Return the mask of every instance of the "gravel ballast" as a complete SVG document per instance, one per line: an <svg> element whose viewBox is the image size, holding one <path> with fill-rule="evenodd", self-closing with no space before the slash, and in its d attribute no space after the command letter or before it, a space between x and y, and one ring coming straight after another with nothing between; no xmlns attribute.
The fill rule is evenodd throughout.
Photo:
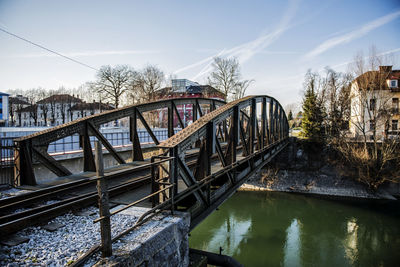
<svg viewBox="0 0 400 267"><path fill-rule="evenodd" d="M20 231L15 235L29 237L29 242L10 247L4 245L0 245L0 266L65 266L71 264L93 246L100 243L100 227L99 223L94 224L93 220L99 217L97 208L91 207L84 210L94 215L82 216L77 216L70 212L64 215L51 220L48 224L56 223L64 225L64 226L52 232L45 230L40 226L34 227L30 227ZM135 224L140 214L136 216L130 215L118 214L111 217L112 233L112 237Z"/></svg>

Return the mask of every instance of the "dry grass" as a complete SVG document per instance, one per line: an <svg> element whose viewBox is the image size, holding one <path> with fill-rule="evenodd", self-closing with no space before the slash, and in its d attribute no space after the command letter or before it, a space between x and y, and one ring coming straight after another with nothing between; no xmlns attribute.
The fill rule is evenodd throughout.
<svg viewBox="0 0 400 267"><path fill-rule="evenodd" d="M278 179L278 175L279 169L277 168L269 167L263 172L259 181L259 183L260 183L267 186L268 187L275 183Z"/></svg>

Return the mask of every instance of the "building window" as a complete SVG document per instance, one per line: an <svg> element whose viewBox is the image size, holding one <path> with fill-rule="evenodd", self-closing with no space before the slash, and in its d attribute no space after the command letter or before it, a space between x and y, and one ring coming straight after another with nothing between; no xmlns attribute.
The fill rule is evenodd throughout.
<svg viewBox="0 0 400 267"><path fill-rule="evenodd" d="M370 120L370 126L369 124L370 131L376 130L375 129L375 124L374 120Z"/></svg>
<svg viewBox="0 0 400 267"><path fill-rule="evenodd" d="M398 129L398 120L392 120L392 129L393 131L397 131Z"/></svg>
<svg viewBox="0 0 400 267"><path fill-rule="evenodd" d="M399 111L399 98L393 98L392 100L392 104L393 112L398 113Z"/></svg>
<svg viewBox="0 0 400 267"><path fill-rule="evenodd" d="M391 80L390 83L390 87L393 88L397 87L397 80Z"/></svg>
<svg viewBox="0 0 400 267"><path fill-rule="evenodd" d="M369 106L370 110L375 110L376 104L376 99L372 98L374 99L370 99L370 108Z"/></svg>

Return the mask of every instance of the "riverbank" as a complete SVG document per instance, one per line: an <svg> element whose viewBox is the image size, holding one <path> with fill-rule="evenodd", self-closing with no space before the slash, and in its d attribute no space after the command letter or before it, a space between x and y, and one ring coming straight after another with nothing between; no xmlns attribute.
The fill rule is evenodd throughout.
<svg viewBox="0 0 400 267"><path fill-rule="evenodd" d="M307 147L300 141L293 138L287 148L272 162L251 178L244 184L240 187L239 191L268 191L289 192L340 197L362 198L373 199L384 199L397 200L400 193L400 184L385 184L376 191L373 191L364 184L349 176L350 170L341 164L323 148L314 146Z"/></svg>
<svg viewBox="0 0 400 267"><path fill-rule="evenodd" d="M275 175L271 176L270 170L264 169L259 174L252 177L238 189L241 191L265 191L288 192L319 195L342 197L362 198L375 199L383 199L398 200L393 195L382 189L379 189L375 192L370 190L362 184L346 179L340 179L333 178L327 175L313 172L303 172L283 170L278 171Z"/></svg>

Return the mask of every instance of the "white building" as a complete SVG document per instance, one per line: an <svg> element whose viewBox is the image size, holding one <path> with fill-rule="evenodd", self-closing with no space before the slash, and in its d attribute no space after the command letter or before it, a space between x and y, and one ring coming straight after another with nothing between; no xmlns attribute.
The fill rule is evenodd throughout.
<svg viewBox="0 0 400 267"><path fill-rule="evenodd" d="M27 98L22 96L23 95L18 95L15 97L9 97L9 126L14 126L18 125L18 126L22 125L22 114L21 110L31 105L29 103Z"/></svg>
<svg viewBox="0 0 400 267"><path fill-rule="evenodd" d="M84 117L102 112L106 110L114 109L113 107L107 104L99 103L85 103L80 99L67 94L61 94L59 95L53 95L39 101L35 104L24 108L21 111L21 124L17 123L16 126L28 127L37 126L55 126L59 125Z"/></svg>
<svg viewBox="0 0 400 267"><path fill-rule="evenodd" d="M399 109L400 87L399 89L400 74L400 70L392 70L392 66L380 66L379 71L369 71L361 75L354 80L351 87L351 107L350 130L353 137L367 136L370 137L374 135L379 139L392 135L399 135L399 122L400 116Z"/></svg>

